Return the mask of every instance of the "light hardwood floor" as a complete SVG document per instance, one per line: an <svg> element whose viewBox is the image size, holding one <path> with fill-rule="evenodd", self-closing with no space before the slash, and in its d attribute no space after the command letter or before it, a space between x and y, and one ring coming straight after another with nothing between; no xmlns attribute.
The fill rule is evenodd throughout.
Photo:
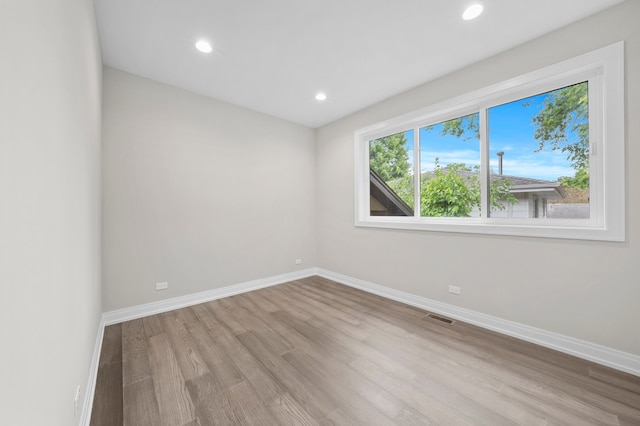
<svg viewBox="0 0 640 426"><path fill-rule="evenodd" d="M460 322L449 325L428 316L427 312L320 278L314 277L107 327L94 403L91 426L271 425L352 425L432 424L448 425L640 425L640 378Z"/></svg>

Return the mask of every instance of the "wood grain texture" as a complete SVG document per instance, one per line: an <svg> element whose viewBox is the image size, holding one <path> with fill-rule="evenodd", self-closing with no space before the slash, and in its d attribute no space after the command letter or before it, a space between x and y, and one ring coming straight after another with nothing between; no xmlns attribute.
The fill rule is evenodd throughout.
<svg viewBox="0 0 640 426"><path fill-rule="evenodd" d="M640 425L640 378L464 323L448 325L429 317L428 312L319 278L313 277L124 323L106 333L98 378L111 377L119 366L122 377L104 386L113 393L118 382L121 416L108 415L110 410L118 410L113 397L96 392L93 417L106 416L102 423L92 417L92 426L149 425L181 426L240 425Z"/></svg>
<svg viewBox="0 0 640 426"><path fill-rule="evenodd" d="M122 392L123 386L122 338L122 327L120 323L112 326L105 327L100 357L94 397L94 401L99 401L99 403L94 403L90 422L90 426L109 426L113 425L120 426L123 422L123 396Z"/></svg>
<svg viewBox="0 0 640 426"><path fill-rule="evenodd" d="M155 426L162 425L158 403L152 378L148 378L128 385L123 388L123 403L124 420L123 424L129 426ZM112 426L120 426L113 422Z"/></svg>
<svg viewBox="0 0 640 426"><path fill-rule="evenodd" d="M169 339L164 333L149 338L149 354L155 394L158 402L162 426L183 425L195 420L195 410L187 391L185 381Z"/></svg>

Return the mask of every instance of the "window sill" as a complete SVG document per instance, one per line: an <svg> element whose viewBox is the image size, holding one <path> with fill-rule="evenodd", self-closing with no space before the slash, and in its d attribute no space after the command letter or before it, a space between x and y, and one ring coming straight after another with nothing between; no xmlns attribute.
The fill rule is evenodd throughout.
<svg viewBox="0 0 640 426"><path fill-rule="evenodd" d="M587 240L621 242L625 240L624 229L619 226L609 229L602 226L592 225L590 220L588 226L584 220L568 221L564 219L561 225L553 219L518 220L508 219L508 223L499 219L469 218L413 218L409 219L397 217L373 217L363 220L356 220L356 227L365 227L404 230L412 230L436 232L481 234L511 236Z"/></svg>

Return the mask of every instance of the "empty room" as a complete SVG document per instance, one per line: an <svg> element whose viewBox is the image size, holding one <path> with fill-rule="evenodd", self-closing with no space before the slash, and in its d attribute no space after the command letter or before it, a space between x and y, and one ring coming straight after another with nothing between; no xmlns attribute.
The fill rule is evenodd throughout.
<svg viewBox="0 0 640 426"><path fill-rule="evenodd" d="M530 3L507 0L306 1L210 0L0 0L0 424L14 426L394 425L640 425L640 180L640 0L542 0Z"/></svg>

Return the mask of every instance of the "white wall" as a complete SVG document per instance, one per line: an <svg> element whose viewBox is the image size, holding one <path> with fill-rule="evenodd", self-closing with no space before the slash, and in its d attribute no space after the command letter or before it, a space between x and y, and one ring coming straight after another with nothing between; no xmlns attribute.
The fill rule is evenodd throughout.
<svg viewBox="0 0 640 426"><path fill-rule="evenodd" d="M296 271L316 265L315 250L315 189L314 133L311 129L109 68L104 69L103 169L103 254L104 310L108 311ZM162 291L154 291L157 282L169 282L169 289ZM303 265L293 265L296 258L303 259Z"/></svg>
<svg viewBox="0 0 640 426"><path fill-rule="evenodd" d="M82 408L101 311L100 272L100 150L101 64L92 0L1 0L0 9L0 425L54 425L67 426L78 423L80 417L74 417L74 397L76 385L81 385L80 409Z"/></svg>
<svg viewBox="0 0 640 426"><path fill-rule="evenodd" d="M640 46L640 1L627 1L619 6L509 51L399 95L317 130L318 266L331 271L524 324L640 355L640 307L640 165ZM620 40L626 40L627 238L626 243L613 243L354 228L354 130L535 70ZM462 287L461 296L449 295L447 287L452 284Z"/></svg>

